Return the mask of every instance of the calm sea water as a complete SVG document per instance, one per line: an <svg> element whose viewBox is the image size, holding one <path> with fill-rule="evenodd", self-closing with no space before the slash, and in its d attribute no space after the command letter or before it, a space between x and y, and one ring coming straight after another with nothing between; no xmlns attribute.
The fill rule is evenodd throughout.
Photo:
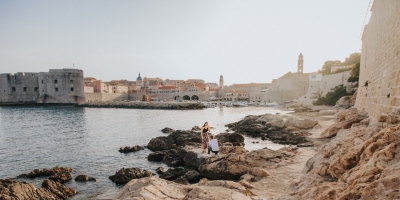
<svg viewBox="0 0 400 200"><path fill-rule="evenodd" d="M251 107L235 108L219 107L200 110L150 110L128 109L94 108L80 108L68 106L51 106L47 107L0 107L0 179L9 178L16 178L19 174L26 173L39 168L50 168L57 166L73 167L72 178L80 174L85 174L96 178L97 182L78 183L73 180L65 184L79 191L80 195L74 197L74 199L81 199L85 198L120 188L107 178L123 167L135 167L153 170L160 166L167 167L161 163L147 161L147 155L152 152L147 149L138 152L123 154L118 152L120 147L138 145L146 145L152 138L165 135L159 131L167 126L176 130L189 130L195 125L200 126L207 120L212 128L212 133L217 134L226 131L225 124L236 122L248 115L258 115L268 113L274 114L278 112L283 113L283 111L262 107ZM253 145L254 139L246 138L246 146L248 150L266 147L277 149L282 146L265 141ZM45 178L27 179L39 188Z"/></svg>

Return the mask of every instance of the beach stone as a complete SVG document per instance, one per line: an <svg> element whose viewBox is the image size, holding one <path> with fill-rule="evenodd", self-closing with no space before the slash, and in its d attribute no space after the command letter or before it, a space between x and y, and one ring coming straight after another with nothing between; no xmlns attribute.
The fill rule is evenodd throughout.
<svg viewBox="0 0 400 200"><path fill-rule="evenodd" d="M184 158L186 156L187 152L184 148L175 148L177 149L173 149L166 151L166 153L163 162L169 166L175 166L173 167L181 166L185 165Z"/></svg>

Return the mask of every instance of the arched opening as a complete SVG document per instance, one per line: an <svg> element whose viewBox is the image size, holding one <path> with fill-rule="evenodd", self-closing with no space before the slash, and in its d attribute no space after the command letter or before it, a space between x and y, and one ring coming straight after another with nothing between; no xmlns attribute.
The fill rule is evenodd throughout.
<svg viewBox="0 0 400 200"><path fill-rule="evenodd" d="M174 100L178 100L179 98L179 96L175 96L174 99Z"/></svg>
<svg viewBox="0 0 400 200"><path fill-rule="evenodd" d="M183 100L190 100L190 97L188 95L184 95L186 96L183 96Z"/></svg>
<svg viewBox="0 0 400 200"><path fill-rule="evenodd" d="M191 99L192 100L199 100L199 97L197 95L193 95Z"/></svg>

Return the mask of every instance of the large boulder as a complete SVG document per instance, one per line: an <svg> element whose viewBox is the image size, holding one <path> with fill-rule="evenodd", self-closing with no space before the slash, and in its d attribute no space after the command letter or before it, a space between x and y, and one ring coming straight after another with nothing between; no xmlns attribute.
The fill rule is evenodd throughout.
<svg viewBox="0 0 400 200"><path fill-rule="evenodd" d="M92 181L96 182L96 179L93 177L92 177L85 175L78 175L75 179L75 181L82 182Z"/></svg>
<svg viewBox="0 0 400 200"><path fill-rule="evenodd" d="M66 199L77 194L77 191L71 188L69 188L61 184L61 183L50 180L45 180L42 184L42 188L36 188L33 184L25 182L20 182L9 179L4 180L0 179L0 199L9 200L7 199L14 200L12 199L25 200L33 200L50 199L59 200Z"/></svg>
<svg viewBox="0 0 400 200"><path fill-rule="evenodd" d="M172 149L176 147L176 145L174 141L169 137L162 136L160 137L152 138L149 142L147 146L149 147L147 148L153 151L159 151Z"/></svg>
<svg viewBox="0 0 400 200"><path fill-rule="evenodd" d="M202 176L211 179L234 180L238 180L241 176L250 172L256 167L261 168L268 168L273 167L285 162L293 157L294 153L292 152L281 150L276 151L265 148L265 149L256 150L243 154L234 154L234 153L222 155L217 155L210 158L206 159L206 162L199 167L199 171Z"/></svg>
<svg viewBox="0 0 400 200"><path fill-rule="evenodd" d="M122 168L113 175L109 177L110 180L118 184L124 184L128 182L133 179L135 179L152 176L153 174L152 172L138 168Z"/></svg>
<svg viewBox="0 0 400 200"><path fill-rule="evenodd" d="M153 151L157 151L168 150L181 146L182 147L188 145L200 145L201 143L201 138L200 133L196 132L188 131L184 131L178 130L166 136L158 137L157 137L150 140L148 144L148 148Z"/></svg>
<svg viewBox="0 0 400 200"><path fill-rule="evenodd" d="M184 168L179 167L177 168L170 168L162 174L159 175L160 178L172 181L173 180L174 180L186 174L189 170Z"/></svg>
<svg viewBox="0 0 400 200"><path fill-rule="evenodd" d="M187 151L183 148L175 148L177 149L173 149L166 151L166 153L163 162L169 166L175 166L173 167L182 166L185 164L184 159L185 155L186 157Z"/></svg>
<svg viewBox="0 0 400 200"><path fill-rule="evenodd" d="M192 170L187 171L184 175L183 178L187 179L188 181L192 183L197 182L201 179L201 175L198 171Z"/></svg>
<svg viewBox="0 0 400 200"><path fill-rule="evenodd" d="M344 108L346 109L354 106L354 102L352 100L352 96L344 96L342 97L336 102L335 107Z"/></svg>
<svg viewBox="0 0 400 200"><path fill-rule="evenodd" d="M199 158L198 154L192 151L189 151L185 156L183 159L186 166L189 167L193 167L197 169L199 166L205 162L205 158L201 156Z"/></svg>
<svg viewBox="0 0 400 200"><path fill-rule="evenodd" d="M350 109L336 114L339 120L339 121L335 123L328 128L323 132L321 133L320 137L323 138L330 138L335 137L339 130L345 129L349 129L352 125L360 122L363 120L368 118L368 114L364 111L359 111L356 109Z"/></svg>
<svg viewBox="0 0 400 200"><path fill-rule="evenodd" d="M163 161L166 154L166 152L164 151L159 151L151 153L148 156L148 161L157 161L155 162Z"/></svg>
<svg viewBox="0 0 400 200"><path fill-rule="evenodd" d="M217 142L221 145L227 142L231 143L234 146L244 146L244 138L241 134L237 133L221 133L215 136L215 138L219 141Z"/></svg>
<svg viewBox="0 0 400 200"><path fill-rule="evenodd" d="M146 178L133 180L126 184L117 198L121 200L136 199L185 199L189 200L202 199L225 199L240 200L263 199L249 192L243 185L230 181L205 181L204 183L196 185L183 185L154 177L150 177Z"/></svg>
<svg viewBox="0 0 400 200"><path fill-rule="evenodd" d="M307 119L290 118L290 120L288 120L288 126L292 126L301 129L308 129L312 128L319 123L318 122L318 121Z"/></svg>

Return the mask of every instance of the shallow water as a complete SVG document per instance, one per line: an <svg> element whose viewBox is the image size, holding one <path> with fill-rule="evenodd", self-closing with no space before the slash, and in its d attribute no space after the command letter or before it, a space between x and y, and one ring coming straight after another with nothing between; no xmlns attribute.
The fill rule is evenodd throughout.
<svg viewBox="0 0 400 200"><path fill-rule="evenodd" d="M211 125L213 135L226 131L225 124L236 122L248 115L259 115L267 113L274 114L278 112L285 113L283 111L262 107L251 107L235 108L219 107L200 110L151 110L129 109L95 108L80 108L68 106L50 106L46 107L0 107L0 179L13 178L21 174L30 172L34 169L50 168L57 166L73 167L72 178L80 174L86 174L96 178L97 182L78 183L73 180L64 185L74 188L81 193L73 199L81 199L121 187L116 185L107 178L121 168L135 167L153 170L160 166L167 167L161 163L147 161L147 155L152 152L147 149L138 152L123 154L118 152L120 147L138 145L147 145L148 141L154 137L166 135L159 131L167 126L176 130L190 130L194 125L201 126L206 120ZM246 138L246 149L252 150L267 147L278 150L281 146L267 141L263 141ZM46 177L26 180L39 187ZM260 141L254 145L252 141Z"/></svg>

